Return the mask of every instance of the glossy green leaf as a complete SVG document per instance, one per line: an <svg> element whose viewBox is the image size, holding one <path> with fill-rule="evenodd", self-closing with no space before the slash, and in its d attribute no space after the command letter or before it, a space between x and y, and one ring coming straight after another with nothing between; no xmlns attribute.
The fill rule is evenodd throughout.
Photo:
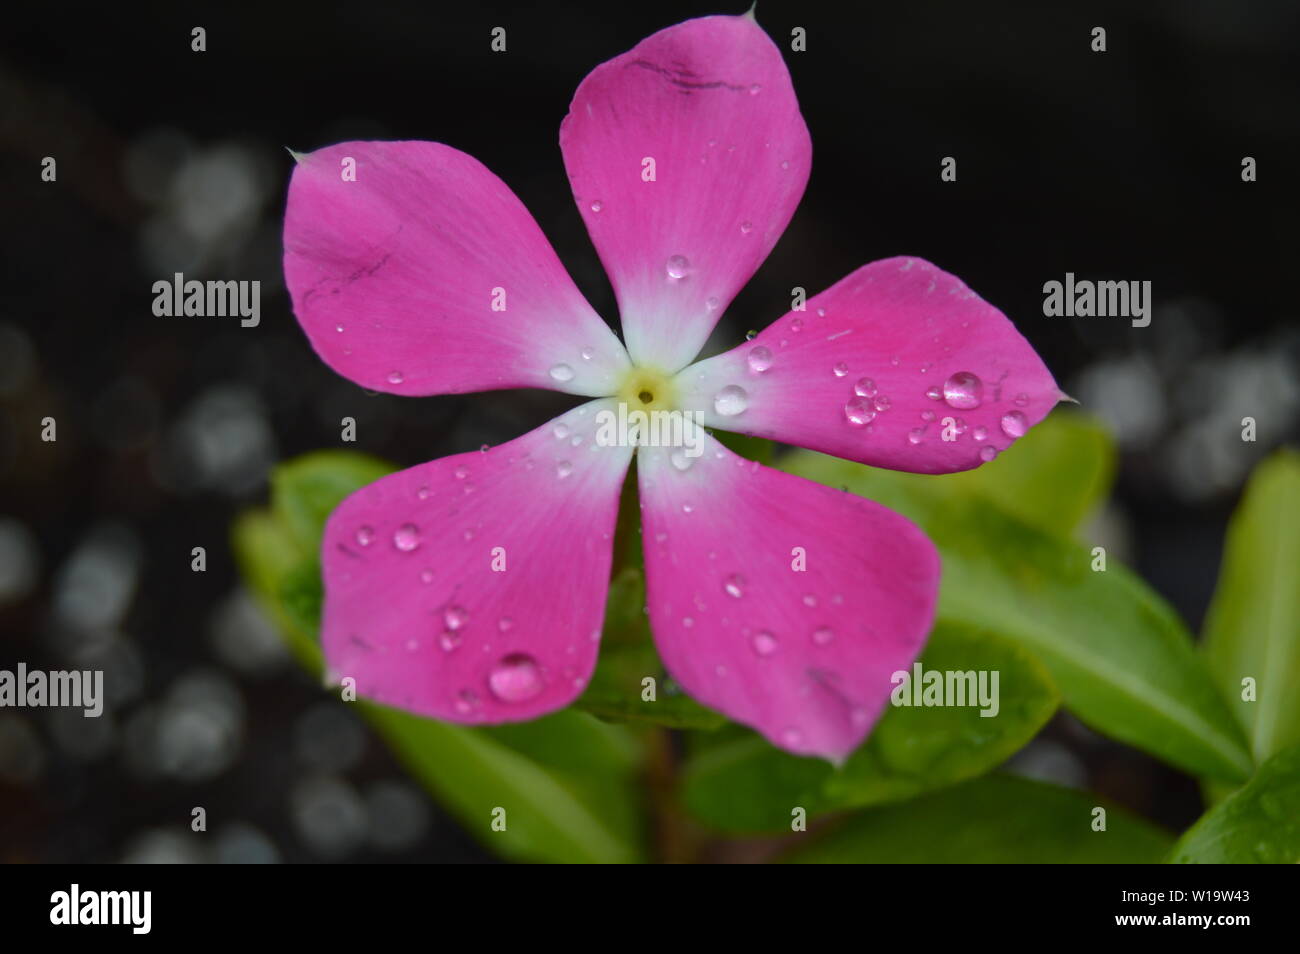
<svg viewBox="0 0 1300 954"><path fill-rule="evenodd" d="M1011 517L989 498L976 494L935 494L930 482L911 475L870 468L802 450L783 459L783 469L834 487L843 486L905 514L923 528L939 548L943 561L939 616L987 628L1020 643L1045 663L1068 708L1093 728L1192 772L1232 780L1243 780L1252 768L1240 726L1230 714L1178 615L1136 576L1110 559L1104 571L1093 571L1094 558L1089 549Z"/></svg>
<svg viewBox="0 0 1300 954"><path fill-rule="evenodd" d="M389 463L362 453L349 451L321 451L304 455L276 467L272 476L272 508L284 521L286 527L300 545L314 552L318 549L326 519L342 500L356 490L394 471L395 467Z"/></svg>
<svg viewBox="0 0 1300 954"><path fill-rule="evenodd" d="M808 835L812 843L795 849L785 860L800 863L1152 863L1164 857L1172 840L1168 834L1092 794L1007 775L990 775L901 804L867 810L824 832ZM1105 808L1105 831L1094 830L1095 808Z"/></svg>
<svg viewBox="0 0 1300 954"><path fill-rule="evenodd" d="M1300 742L1300 454L1283 450L1257 466L1230 523L1219 581L1204 626L1205 647L1213 673L1229 705L1244 728L1257 763ZM1254 700L1245 701L1243 680L1253 680Z"/></svg>
<svg viewBox="0 0 1300 954"><path fill-rule="evenodd" d="M725 723L725 717L702 706L683 693L668 676L654 646L644 608L645 598L644 578L641 569L630 566L620 571L611 583L599 660L589 685L573 706L609 721L646 723L675 728L714 729ZM654 680L648 688L646 678Z"/></svg>
<svg viewBox="0 0 1300 954"><path fill-rule="evenodd" d="M963 624L942 623L934 630L920 661L925 670L998 672L997 715L982 717L980 707L921 707L889 705L866 743L837 770L821 760L796 757L778 750L752 732L694 754L683 772L683 796L688 809L701 820L720 830L756 832L789 830L793 808L802 807L810 818L834 810L900 800L988 772L1005 761L1037 733L1057 708L1058 697L1046 672L1033 656L1016 644Z"/></svg>
<svg viewBox="0 0 1300 954"><path fill-rule="evenodd" d="M1115 448L1108 432L1097 420L1081 412L1059 407L1025 436L991 462L973 470L948 475L916 475L916 482L935 494L950 496L978 495L993 501L1009 514L1034 527L1069 536L1108 496L1115 472Z"/></svg>
<svg viewBox="0 0 1300 954"><path fill-rule="evenodd" d="M1300 745L1278 753L1262 764L1252 779L1209 810L1179 841L1169 857L1172 863L1300 863Z"/></svg>

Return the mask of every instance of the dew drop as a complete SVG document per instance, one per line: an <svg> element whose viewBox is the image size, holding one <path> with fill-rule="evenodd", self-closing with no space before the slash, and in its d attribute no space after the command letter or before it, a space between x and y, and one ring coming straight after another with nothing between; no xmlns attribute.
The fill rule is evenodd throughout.
<svg viewBox="0 0 1300 954"><path fill-rule="evenodd" d="M908 435L909 442L914 445L921 443L924 437L925 428L921 427L911 429Z"/></svg>
<svg viewBox="0 0 1300 954"><path fill-rule="evenodd" d="M991 445L985 445L980 449L979 454L980 459L985 462L991 462L997 455L997 451L995 447Z"/></svg>
<svg viewBox="0 0 1300 954"><path fill-rule="evenodd" d="M749 351L746 359L749 369L757 374L767 371L773 364L773 355L770 349L765 346L756 346Z"/></svg>
<svg viewBox="0 0 1300 954"><path fill-rule="evenodd" d="M758 95L762 90L761 84L755 83L749 87L749 91L751 95Z"/></svg>
<svg viewBox="0 0 1300 954"><path fill-rule="evenodd" d="M776 638L769 632L765 631L760 631L752 638L752 645L755 653L760 656L764 657L769 656L776 652L778 645Z"/></svg>
<svg viewBox="0 0 1300 954"><path fill-rule="evenodd" d="M684 503L681 508L684 513L689 514L694 512L694 506L688 503Z"/></svg>
<svg viewBox="0 0 1300 954"><path fill-rule="evenodd" d="M467 477L467 472L466 468L462 467L457 467L454 472L454 476L458 479L462 480Z"/></svg>
<svg viewBox="0 0 1300 954"><path fill-rule="evenodd" d="M843 409L847 422L854 427L863 427L870 423L875 417L876 413L872 404L864 398L853 398L846 403Z"/></svg>
<svg viewBox="0 0 1300 954"><path fill-rule="evenodd" d="M920 413L920 418L927 423L932 422L937 418L934 412L928 410Z"/></svg>
<svg viewBox="0 0 1300 954"><path fill-rule="evenodd" d="M429 499L430 491L427 485L421 485L417 491L417 498L421 500Z"/></svg>
<svg viewBox="0 0 1300 954"><path fill-rule="evenodd" d="M832 369L836 377L843 377L847 375L848 371L848 365L844 362L837 362Z"/></svg>
<svg viewBox="0 0 1300 954"><path fill-rule="evenodd" d="M719 306L720 303L718 297L709 297L705 302L707 310L712 311L716 310Z"/></svg>
<svg viewBox="0 0 1300 954"><path fill-rule="evenodd" d="M751 232L753 228L752 222L747 221L741 222L740 229L743 234L747 234Z"/></svg>
<svg viewBox="0 0 1300 954"><path fill-rule="evenodd" d="M444 630L439 637L439 645L442 650L449 653L460 647L463 642L463 637L460 633L450 630Z"/></svg>
<svg viewBox="0 0 1300 954"><path fill-rule="evenodd" d="M602 210L603 206L601 201L595 199L590 205L591 212L598 213Z"/></svg>
<svg viewBox="0 0 1300 954"><path fill-rule="evenodd" d="M464 715L472 712L478 706L478 695L472 690L467 689L461 691L458 695L455 702L455 707L459 713Z"/></svg>
<svg viewBox="0 0 1300 954"><path fill-rule="evenodd" d="M573 470L572 462L565 460L557 462L556 469L557 476L562 479L569 477Z"/></svg>
<svg viewBox="0 0 1300 954"><path fill-rule="evenodd" d="M745 580L743 576L739 574L731 574L724 582L724 591L729 595L735 598L743 597Z"/></svg>
<svg viewBox="0 0 1300 954"><path fill-rule="evenodd" d="M685 256L679 255L673 255L667 260L666 267L666 272L669 279L674 281L678 281L685 278L690 274L691 268L690 262Z"/></svg>
<svg viewBox="0 0 1300 954"><path fill-rule="evenodd" d="M813 631L812 638L815 644L824 646L830 643L834 638L834 631L829 627L822 626Z"/></svg>
<svg viewBox="0 0 1300 954"><path fill-rule="evenodd" d="M451 631L455 631L460 629L468 622L469 614L467 610L460 606L456 605L452 605L447 607L444 611L443 616L444 626Z"/></svg>
<svg viewBox="0 0 1300 954"><path fill-rule="evenodd" d="M420 540L420 532L418 527L410 522L398 528L394 534L393 540L395 548L403 552L411 552L419 546Z"/></svg>
<svg viewBox="0 0 1300 954"><path fill-rule="evenodd" d="M980 406L982 400L983 384L979 377L970 372L963 371L955 373L946 380L943 386L943 398L949 406L958 409L972 409Z"/></svg>
<svg viewBox="0 0 1300 954"><path fill-rule="evenodd" d="M339 333L343 333L345 329L342 324L337 324L335 330Z"/></svg>
<svg viewBox="0 0 1300 954"><path fill-rule="evenodd" d="M420 576L421 582L427 584L431 583L434 578L433 571L426 569L420 572Z"/></svg>
<svg viewBox="0 0 1300 954"><path fill-rule="evenodd" d="M1022 407L1027 406L1029 399L1028 395L1024 393L1018 393L1014 399L1015 406Z"/></svg>
<svg viewBox="0 0 1300 954"><path fill-rule="evenodd" d="M687 455L685 449L680 447L673 449L670 455L670 459L674 468L680 472L684 472L690 469L695 459Z"/></svg>
<svg viewBox="0 0 1300 954"><path fill-rule="evenodd" d="M807 606L811 608L817 606L817 597L811 593L807 593L802 598L802 602Z"/></svg>
<svg viewBox="0 0 1300 954"><path fill-rule="evenodd" d="M485 443L480 446L480 453L486 454L490 449L490 444Z"/></svg>
<svg viewBox="0 0 1300 954"><path fill-rule="evenodd" d="M871 398L875 396L877 392L877 388L873 379L867 377L859 378L855 384L854 389L855 394L860 397Z"/></svg>
<svg viewBox="0 0 1300 954"><path fill-rule="evenodd" d="M943 399L943 389L936 385L929 388L925 393L927 398L937 401Z"/></svg>
<svg viewBox="0 0 1300 954"><path fill-rule="evenodd" d="M549 373L550 377L554 380L562 383L570 381L574 378L575 374L572 368L568 364L560 363L550 368Z"/></svg>
<svg viewBox="0 0 1300 954"><path fill-rule="evenodd" d="M803 327L803 319L796 317L790 321L790 328L792 332L799 332Z"/></svg>
<svg viewBox="0 0 1300 954"><path fill-rule="evenodd" d="M738 415L745 411L748 405L748 395L744 389L736 385L729 385L722 388L714 397L714 409L719 415L730 417Z"/></svg>
<svg viewBox="0 0 1300 954"><path fill-rule="evenodd" d="M789 748L800 748L803 742L803 734L798 728L788 728L783 731L781 736L783 745Z"/></svg>
<svg viewBox="0 0 1300 954"><path fill-rule="evenodd" d="M489 687L496 698L504 702L525 702L535 697L542 691L543 685L540 671L535 660L527 654L515 653L503 657L491 670L488 677Z"/></svg>
<svg viewBox="0 0 1300 954"><path fill-rule="evenodd" d="M404 379L404 375L399 371L392 371L387 376L387 381L391 384L397 385L403 383Z"/></svg>
<svg viewBox="0 0 1300 954"><path fill-rule="evenodd" d="M972 434L973 438L977 441L985 441L988 435L987 429L983 426L977 426L973 429Z"/></svg>
<svg viewBox="0 0 1300 954"><path fill-rule="evenodd" d="M513 621L511 617L503 616L498 621L498 628L500 632L504 633L510 630L513 626Z"/></svg>
<svg viewBox="0 0 1300 954"><path fill-rule="evenodd" d="M360 526L356 533L356 541L359 546L364 547L370 546L373 542L375 534L373 528L367 525Z"/></svg>
<svg viewBox="0 0 1300 954"><path fill-rule="evenodd" d="M1028 428L1027 420L1022 412L1012 411L1002 416L1000 423L1002 431L1008 436L1014 438L1022 437L1026 432Z"/></svg>
<svg viewBox="0 0 1300 954"><path fill-rule="evenodd" d="M888 396L878 395L874 400L874 406L877 412L887 411L891 406L891 402Z"/></svg>
<svg viewBox="0 0 1300 954"><path fill-rule="evenodd" d="M571 432L569 426L562 422L555 424L553 431L555 438L562 439L568 438Z"/></svg>

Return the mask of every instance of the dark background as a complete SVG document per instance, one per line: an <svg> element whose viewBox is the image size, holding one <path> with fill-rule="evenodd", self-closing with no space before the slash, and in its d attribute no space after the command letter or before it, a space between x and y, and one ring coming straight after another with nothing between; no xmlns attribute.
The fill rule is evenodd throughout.
<svg viewBox="0 0 1300 954"><path fill-rule="evenodd" d="M370 732L293 666L240 587L226 544L232 516L265 499L267 470L280 458L339 443L339 417L357 417L360 447L405 465L516 437L574 402L549 392L407 399L366 394L319 363L289 312L280 272L280 223L291 158L285 153L357 138L436 139L475 155L518 192L598 311L616 321L613 297L572 202L557 145L558 125L582 76L656 30L696 15L743 12L740 4L548 4L313 3L10 6L0 29L0 668L105 668L111 706L100 720L57 710L0 710L0 860L480 860L486 856L406 778ZM1213 590L1226 520L1252 463L1296 434L1300 411L1293 178L1300 149L1300 6L1289 0L1139 3L941 2L836 5L763 1L756 17L784 51L814 144L813 178L787 235L722 321L710 347L725 348L787 311L792 285L818 291L870 259L914 253L959 276L1014 320L1068 391L1111 424L1123 448L1115 501L1089 531L1139 570L1197 628ZM1015 761L1019 771L1098 790L1169 827L1185 827L1200 811L1195 783L1062 717ZM1045 319L1041 286L1070 270L1081 277L1152 281L1156 306L1151 327L1134 330L1125 319ZM262 281L262 323L153 317L151 284L172 275ZM192 806L208 809L209 837L189 834ZM508 53L489 51L491 27L507 28ZM941 157L957 157L958 182L939 181ZM1257 418L1259 442L1242 444L1239 420ZM191 547L207 547L208 572L190 572ZM788 52L791 27L807 29L807 52ZM41 443L39 421L57 418L58 443ZM58 159L57 183L40 181L41 157ZM1258 182L1241 182L1242 156L1258 160ZM1092 27L1106 27L1108 52L1090 51ZM191 52L191 27L207 29L207 52Z"/></svg>

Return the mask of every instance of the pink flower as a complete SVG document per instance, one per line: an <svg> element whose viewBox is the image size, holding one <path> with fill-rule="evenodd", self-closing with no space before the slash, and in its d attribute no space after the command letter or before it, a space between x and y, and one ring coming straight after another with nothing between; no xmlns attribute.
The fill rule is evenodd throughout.
<svg viewBox="0 0 1300 954"><path fill-rule="evenodd" d="M285 225L285 271L297 318L323 361L364 388L411 396L506 388L547 388L596 399L507 444L427 463L386 477L348 497L330 517L321 547L325 590L321 643L333 674L354 677L360 695L418 713L465 724L528 720L569 704L584 688L595 666L611 569L612 541L621 484L637 451L649 611L656 642L669 673L695 698L795 753L841 759L860 743L886 704L893 672L910 667L932 626L940 572L938 554L919 528L881 505L740 459L704 433L699 457L680 447L617 446L597 438L603 412L630 409L697 412L707 427L741 431L892 469L936 474L978 467L1044 417L1060 395L1049 371L1009 321L956 278L917 258L896 258L867 264L732 351L691 364L727 305L768 254L792 216L810 173L811 145L781 53L750 16L700 18L665 29L592 72L580 85L560 130L561 147L575 198L617 294L626 348L582 298L539 228L509 188L473 158L448 146L426 142L349 142L302 156L292 176Z"/></svg>

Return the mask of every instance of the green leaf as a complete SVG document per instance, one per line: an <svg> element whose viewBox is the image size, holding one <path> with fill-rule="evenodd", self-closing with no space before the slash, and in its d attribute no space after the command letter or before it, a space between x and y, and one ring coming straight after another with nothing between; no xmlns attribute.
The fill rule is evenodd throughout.
<svg viewBox="0 0 1300 954"><path fill-rule="evenodd" d="M996 502L1007 513L1032 526L1070 537L1081 523L1108 496L1115 471L1115 447L1106 429L1095 419L1083 413L1062 408L1055 411L993 461L973 470L947 475L917 475L917 481L936 494L951 496L980 496Z"/></svg>
<svg viewBox="0 0 1300 954"><path fill-rule="evenodd" d="M1257 763L1281 750L1300 743L1300 454L1282 450L1260 464L1255 470L1229 526L1220 577L1204 626L1205 647L1212 671L1230 707L1245 730ZM1256 700L1244 701L1242 679L1255 680Z"/></svg>
<svg viewBox="0 0 1300 954"><path fill-rule="evenodd" d="M1150 863L1161 860L1172 840L1168 834L1094 795L1013 776L991 775L901 804L866 811L815 837L812 844L795 850L786 860L796 863ZM1094 808L1106 808L1106 831L1093 831Z"/></svg>
<svg viewBox="0 0 1300 954"><path fill-rule="evenodd" d="M644 755L640 740L621 727L606 725L581 712L566 711L523 725L470 728L442 723L364 701L355 703L410 771L489 848L508 859L545 862L628 862L642 859L645 828L637 778ZM241 514L232 530L233 547L242 575L268 609L303 666L317 675L324 667L317 639L321 601L318 543L328 514L345 496L389 471L384 463L343 451L302 457L279 468L273 480L273 510ZM492 830L492 810L505 808L505 830Z"/></svg>
<svg viewBox="0 0 1300 954"><path fill-rule="evenodd" d="M1092 728L1158 756L1192 773L1239 781L1249 774L1252 763L1242 735L1177 614L1136 576L1111 560L1104 572L1093 572L1090 550L1008 515L987 496L934 494L930 482L912 475L874 469L803 450L787 457L781 464L788 471L834 487L845 487L908 516L926 531L941 552L943 569L939 608L940 618L966 621L1017 641L1044 662L1068 707Z"/></svg>
<svg viewBox="0 0 1300 954"><path fill-rule="evenodd" d="M645 602L644 574L639 568L629 566L619 572L611 583L599 660L587 689L574 703L575 707L609 721L643 723L675 728L715 729L726 723L723 716L702 706L684 694L668 676L653 644L644 608ZM652 702L643 698L645 678L654 678L655 697Z"/></svg>
<svg viewBox="0 0 1300 954"><path fill-rule="evenodd" d="M937 625L920 660L924 669L999 672L999 709L995 717L981 716L979 707L918 707L889 705L868 739L838 770L820 760L795 757L776 749L759 736L748 733L738 739L701 750L688 761L683 774L683 799L693 815L717 829L742 832L789 831L792 808L803 807L810 818L833 810L901 800L987 772L1005 761L1037 733L1057 708L1058 697L1046 672L1028 652L1011 642L964 624L944 622Z"/></svg>
<svg viewBox="0 0 1300 954"><path fill-rule="evenodd" d="M286 527L300 545L314 553L318 550L327 518L342 500L356 490L396 470L392 464L367 455L350 451L320 451L298 457L275 468L271 482L272 509L283 519Z"/></svg>
<svg viewBox="0 0 1300 954"><path fill-rule="evenodd" d="M1172 863L1300 863L1300 745L1277 753L1261 765L1256 774L1248 783L1222 800L1185 833L1174 848L1169 859Z"/></svg>

